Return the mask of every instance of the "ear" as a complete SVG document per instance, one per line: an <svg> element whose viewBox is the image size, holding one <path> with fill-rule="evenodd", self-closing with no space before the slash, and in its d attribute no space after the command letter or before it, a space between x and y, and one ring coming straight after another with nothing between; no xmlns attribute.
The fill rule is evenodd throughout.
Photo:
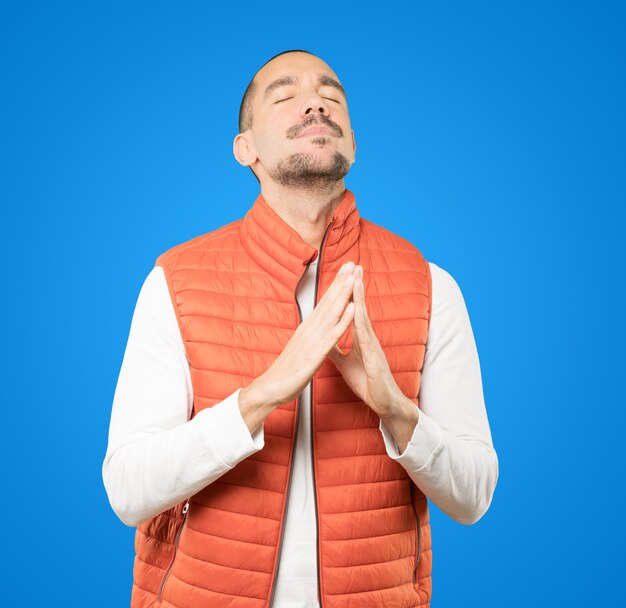
<svg viewBox="0 0 626 608"><path fill-rule="evenodd" d="M351 131L352 135L353 153L353 163L356 162L356 145L355 141L354 130Z"/></svg>
<svg viewBox="0 0 626 608"><path fill-rule="evenodd" d="M233 143L233 152L237 161L244 166L249 166L255 162L258 158L251 135L250 130L246 131L246 132L237 134Z"/></svg>

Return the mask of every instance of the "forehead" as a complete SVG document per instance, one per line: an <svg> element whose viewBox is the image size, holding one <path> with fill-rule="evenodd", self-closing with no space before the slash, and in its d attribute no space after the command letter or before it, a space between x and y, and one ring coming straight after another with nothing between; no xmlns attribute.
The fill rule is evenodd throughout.
<svg viewBox="0 0 626 608"><path fill-rule="evenodd" d="M260 69L257 74L257 79L261 79L269 77L279 72L291 69L295 70L299 69L304 70L317 71L323 71L337 78L337 77L331 69L323 60L311 54L299 52L294 52L281 55L275 58Z"/></svg>
<svg viewBox="0 0 626 608"><path fill-rule="evenodd" d="M329 78L340 84L338 77L326 63L315 56L304 53L287 53L276 58L261 68L255 77L257 88L256 100L262 100L268 87L274 85L292 80L296 82L300 79L312 76L316 79Z"/></svg>

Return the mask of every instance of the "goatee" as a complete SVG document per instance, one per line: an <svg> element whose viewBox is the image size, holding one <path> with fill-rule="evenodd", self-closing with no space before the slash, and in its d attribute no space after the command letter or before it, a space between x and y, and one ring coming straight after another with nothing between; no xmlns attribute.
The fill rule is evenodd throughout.
<svg viewBox="0 0 626 608"><path fill-rule="evenodd" d="M335 152L328 162L321 161L312 153L297 153L289 156L281 161L270 173L273 180L287 187L305 190L316 189L331 185L342 179L349 172L350 164L347 158L339 152Z"/></svg>

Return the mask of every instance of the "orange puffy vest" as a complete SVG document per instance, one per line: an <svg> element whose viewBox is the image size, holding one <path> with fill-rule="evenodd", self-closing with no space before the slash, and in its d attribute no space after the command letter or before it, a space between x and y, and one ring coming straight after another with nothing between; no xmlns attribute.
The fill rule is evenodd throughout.
<svg viewBox="0 0 626 608"><path fill-rule="evenodd" d="M400 464L388 457L377 415L352 392L328 357L312 378L312 452L317 520L319 601L323 608L428 607L431 595L431 540L427 499ZM194 414L219 402L263 373L281 352L302 319L295 292L299 281L319 252L304 241L259 195L245 217L167 250L155 260L164 270L189 362L194 395ZM298 398L275 409L264 421L265 446L189 499L137 527L131 607L196 608L204 607L257 608L271 607L297 430L298 403ZM359 216L353 192L346 190L329 223L320 248L315 303L322 297L342 264L351 260L363 266L367 311L399 389L417 405L432 303L430 267L412 243ZM344 351L352 345L351 327L338 342Z"/></svg>

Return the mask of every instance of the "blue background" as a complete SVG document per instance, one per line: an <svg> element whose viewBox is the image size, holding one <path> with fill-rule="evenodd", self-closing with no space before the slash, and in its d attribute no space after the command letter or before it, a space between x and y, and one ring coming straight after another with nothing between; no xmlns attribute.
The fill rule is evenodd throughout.
<svg viewBox="0 0 626 608"><path fill-rule="evenodd" d="M138 292L157 255L174 245L243 216L258 194L258 182L231 154L241 96L253 74L272 54L299 47L320 55L338 75L346 88L357 145L357 161L346 179L363 216L407 238L454 277L464 293L480 356L486 403L501 472L490 511L472 527L456 523L432 505L434 607L611 606L624 599L617 582L623 574L624 397L623 209L625 202L625 4L586 2L236 3L232 8L197 2L108 2L1 3L2 358L4 604L15 606L128 606L131 586L134 530L121 523L109 506L101 477L112 400Z"/></svg>

